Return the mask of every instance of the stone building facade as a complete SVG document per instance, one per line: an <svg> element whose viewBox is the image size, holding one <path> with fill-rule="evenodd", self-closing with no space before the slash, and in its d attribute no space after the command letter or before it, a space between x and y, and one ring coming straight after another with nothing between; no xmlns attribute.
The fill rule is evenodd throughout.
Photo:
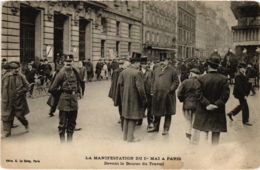
<svg viewBox="0 0 260 170"><path fill-rule="evenodd" d="M141 6L139 2L103 1L31 1L11 2L12 1L3 3L2 14L2 46L1 55L9 61L14 60L19 61L22 63L27 63L32 60L48 58L49 62L54 62L58 55L62 53L67 54L73 54L76 60L82 60L91 59L94 63L101 58L104 59L109 59L117 57L127 56L133 51L141 52L141 16L142 18Z"/></svg>
<svg viewBox="0 0 260 170"><path fill-rule="evenodd" d="M235 47L235 51L238 57L247 57L246 62L250 62L253 63L258 62L259 65L260 33L260 6L259 2L250 1L246 2L247 1L243 2L231 2L231 9L234 15L237 20L237 25L232 27L233 35L233 40Z"/></svg>
<svg viewBox="0 0 260 170"><path fill-rule="evenodd" d="M195 34L196 20L196 16L194 7L192 5L193 2L183 1L177 1L178 7L178 58L188 58L192 56L194 56L195 50Z"/></svg>
<svg viewBox="0 0 260 170"><path fill-rule="evenodd" d="M222 14L224 12L220 9L215 10L206 6L206 2L201 2L197 1L199 2L194 2L196 14L196 40L195 47L196 45L195 56L196 56L203 59L207 58L216 48L222 57L223 56L224 56L226 52L227 52L229 48L232 48L232 33L230 28L227 23Z"/></svg>
<svg viewBox="0 0 260 170"><path fill-rule="evenodd" d="M153 59L158 59L165 56L174 57L177 51L176 47L177 27L176 23L177 19L177 5L176 1L167 1L163 2L157 1L143 1L143 16L142 25L143 23L142 32L143 54Z"/></svg>

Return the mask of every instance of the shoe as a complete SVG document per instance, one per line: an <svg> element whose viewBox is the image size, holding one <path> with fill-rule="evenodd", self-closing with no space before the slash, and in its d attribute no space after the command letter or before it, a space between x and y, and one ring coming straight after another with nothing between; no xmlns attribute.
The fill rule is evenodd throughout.
<svg viewBox="0 0 260 170"><path fill-rule="evenodd" d="M54 115L51 111L49 114L49 117L53 117Z"/></svg>
<svg viewBox="0 0 260 170"><path fill-rule="evenodd" d="M244 123L243 124L247 126L252 126L252 124L248 122Z"/></svg>
<svg viewBox="0 0 260 170"><path fill-rule="evenodd" d="M6 138L10 136L11 136L11 132L6 133L2 134L1 138Z"/></svg>
<svg viewBox="0 0 260 170"><path fill-rule="evenodd" d="M16 128L20 125L13 124L11 128Z"/></svg>
<svg viewBox="0 0 260 170"><path fill-rule="evenodd" d="M133 142L140 142L142 140L135 138L131 141L127 141L130 142L132 143Z"/></svg>
<svg viewBox="0 0 260 170"><path fill-rule="evenodd" d="M26 132L29 132L29 125L26 125L25 128Z"/></svg>
<svg viewBox="0 0 260 170"><path fill-rule="evenodd" d="M233 113L229 113L227 114L230 120L233 121L232 114Z"/></svg>
<svg viewBox="0 0 260 170"><path fill-rule="evenodd" d="M164 130L162 133L162 135L168 135L169 134L168 130Z"/></svg>
<svg viewBox="0 0 260 170"><path fill-rule="evenodd" d="M191 140L191 134L186 133L186 137L190 140Z"/></svg>
<svg viewBox="0 0 260 170"><path fill-rule="evenodd" d="M147 127L147 131L153 128L153 125L151 124L150 123Z"/></svg>
<svg viewBox="0 0 260 170"><path fill-rule="evenodd" d="M82 128L75 128L74 131L78 131L82 130Z"/></svg>
<svg viewBox="0 0 260 170"><path fill-rule="evenodd" d="M157 129L154 127L146 131L149 133L158 132L160 130L158 129Z"/></svg>

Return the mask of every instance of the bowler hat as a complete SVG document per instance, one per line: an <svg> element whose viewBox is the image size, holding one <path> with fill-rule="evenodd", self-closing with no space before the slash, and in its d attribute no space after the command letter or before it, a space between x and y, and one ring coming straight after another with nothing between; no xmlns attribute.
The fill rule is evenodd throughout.
<svg viewBox="0 0 260 170"><path fill-rule="evenodd" d="M16 69L20 67L20 63L17 61L12 61L8 63L10 69Z"/></svg>
<svg viewBox="0 0 260 170"><path fill-rule="evenodd" d="M207 62L211 67L216 69L216 67L217 69L221 61L221 59L220 55L215 52L211 54L207 61Z"/></svg>

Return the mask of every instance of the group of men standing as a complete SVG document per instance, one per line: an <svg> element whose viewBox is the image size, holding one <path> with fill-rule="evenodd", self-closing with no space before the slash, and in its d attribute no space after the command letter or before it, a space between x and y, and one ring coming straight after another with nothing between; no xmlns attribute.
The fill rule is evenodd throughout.
<svg viewBox="0 0 260 170"><path fill-rule="evenodd" d="M162 135L167 135L169 131L171 123L171 116L175 114L176 110L176 98L175 91L179 85L179 81L176 70L169 65L169 58L165 57L162 58L160 63L158 63L155 67L151 69L147 62L147 58L140 55L138 55L130 59L130 65L125 68L121 68L120 71L115 71L112 75L112 81L110 90L109 95L114 101L114 105L119 107L119 111L121 119L123 134L123 139L129 142L135 142L140 140L136 138L135 139L134 134L135 126L143 119L146 108L147 110L147 115L148 123L147 132L158 132L159 130L161 117L165 116L164 127Z"/></svg>
<svg viewBox="0 0 260 170"><path fill-rule="evenodd" d="M149 63L145 57L137 56L130 59L131 64L126 67L121 67L112 74L112 78L111 87L109 92L109 96L114 102L114 106L118 106L123 134L123 139L129 142L135 142L140 140L134 137L135 126L142 124L142 120L145 116L145 110L147 110L147 122L148 120L147 133L159 132L161 118L164 117L164 122L162 135L168 135L171 124L172 115L176 114L176 92L180 102L183 102L183 112L186 122L186 137L194 144L198 144L200 139L208 140L208 136L210 131L212 144L218 144L220 139L221 132L227 132L226 115L226 110L225 106L230 96L230 90L228 80L226 76L219 72L219 68L221 61L220 55L213 52L206 62L205 71L202 75L201 69L194 66L189 71L188 78L182 82L179 88L179 78L175 69L169 62L169 58L165 57L161 58L159 63L153 65ZM248 84L245 79L244 83L240 81L243 69L245 64L241 63L238 66L239 73L236 77L236 82L233 94L240 101L240 105L228 114L230 119L241 110L243 111L243 124L250 126L249 119L248 107L245 96L248 96L248 86L242 84ZM121 60L120 65L124 64Z"/></svg>

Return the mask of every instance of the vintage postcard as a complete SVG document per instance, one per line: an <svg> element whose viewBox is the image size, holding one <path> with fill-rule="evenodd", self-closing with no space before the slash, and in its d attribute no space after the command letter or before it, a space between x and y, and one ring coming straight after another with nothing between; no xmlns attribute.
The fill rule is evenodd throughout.
<svg viewBox="0 0 260 170"><path fill-rule="evenodd" d="M1 1L1 8L1 168L6 169L214 169L258 169L260 164L259 66L260 50L260 1L157 1L114 0L82 1L38 0L36 1Z"/></svg>

